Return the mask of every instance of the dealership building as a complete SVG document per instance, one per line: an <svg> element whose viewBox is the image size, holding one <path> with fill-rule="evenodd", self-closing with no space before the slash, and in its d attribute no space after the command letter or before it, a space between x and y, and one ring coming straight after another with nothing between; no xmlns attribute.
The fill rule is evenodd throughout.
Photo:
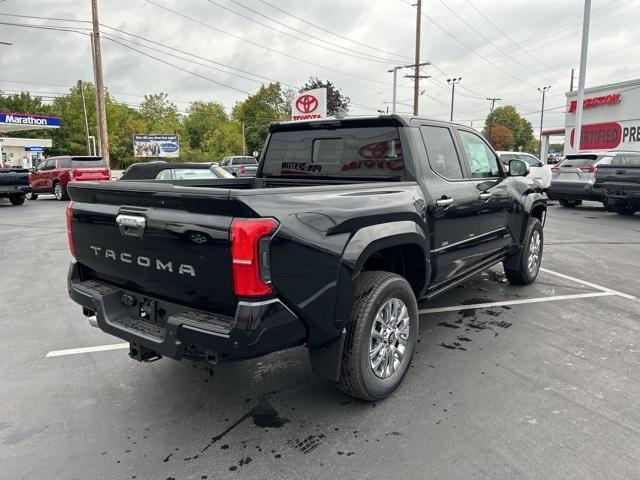
<svg viewBox="0 0 640 480"><path fill-rule="evenodd" d="M27 138L15 136L7 137L0 136L0 156L3 165L19 167L30 168L40 161L44 156L44 149L52 146L52 139L36 138ZM24 131L41 130L60 128L61 119L57 117L16 113L0 113L0 135L3 133L12 133Z"/></svg>
<svg viewBox="0 0 640 480"><path fill-rule="evenodd" d="M585 89L580 146L582 150L623 150L640 151L640 79L616 83ZM565 153L575 153L574 129L575 125L577 100L577 91L567 92L567 98L564 130L543 132L543 151L546 151L545 141L552 135L564 134L565 142Z"/></svg>

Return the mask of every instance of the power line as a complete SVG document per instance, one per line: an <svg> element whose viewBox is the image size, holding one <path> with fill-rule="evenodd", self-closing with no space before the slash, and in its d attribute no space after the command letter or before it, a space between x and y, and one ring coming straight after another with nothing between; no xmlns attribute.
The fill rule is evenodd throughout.
<svg viewBox="0 0 640 480"><path fill-rule="evenodd" d="M396 60L385 58L372 55L368 53L359 51L331 42L325 38L324 39L310 34L302 30L290 26L285 23L264 14L256 10L246 6L235 0L229 0L233 3L247 10L271 21L277 24L301 34L322 42L356 54L355 58L378 62L387 64ZM218 6L224 9L258 24L289 36L297 40L304 41L313 45L343 54L347 53L334 50L322 45L318 45L282 31L234 11L224 6L213 0L208 0L209 2ZM355 55L348 55L353 57Z"/></svg>
<svg viewBox="0 0 640 480"><path fill-rule="evenodd" d="M288 16L336 37L370 49L396 57L407 59L411 59L413 57L392 52L378 48L369 45L349 38L340 34L334 32L323 26L314 23L295 15L264 0L258 0L262 3Z"/></svg>
<svg viewBox="0 0 640 480"><path fill-rule="evenodd" d="M164 10L191 21L200 25L250 44L287 57L296 60L305 64L314 66L343 75L374 83L383 84L387 83L335 69L334 68L311 62L307 59L304 59L253 41L232 33L230 33L212 25L206 23L200 20L179 12L163 5L158 4L150 0L143 0L146 2L156 7Z"/></svg>

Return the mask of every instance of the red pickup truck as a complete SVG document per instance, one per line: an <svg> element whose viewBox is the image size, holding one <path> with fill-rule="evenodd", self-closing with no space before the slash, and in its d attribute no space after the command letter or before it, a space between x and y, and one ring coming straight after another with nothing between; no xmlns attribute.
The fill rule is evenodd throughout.
<svg viewBox="0 0 640 480"><path fill-rule="evenodd" d="M68 200L67 186L70 181L111 180L111 173L106 163L101 157L91 156L60 156L44 159L29 176L29 181L32 191L26 198L33 200L37 199L38 194L54 194L57 200Z"/></svg>

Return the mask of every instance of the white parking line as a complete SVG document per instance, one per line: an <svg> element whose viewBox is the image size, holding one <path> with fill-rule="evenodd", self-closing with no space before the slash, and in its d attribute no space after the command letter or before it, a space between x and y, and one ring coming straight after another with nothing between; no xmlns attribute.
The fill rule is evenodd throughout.
<svg viewBox="0 0 640 480"><path fill-rule="evenodd" d="M637 300L637 297L621 292L599 285L586 281L564 274L557 272L544 268L540 268L540 271L566 279L579 284L600 290L604 292L609 292L624 298L632 300Z"/></svg>
<svg viewBox="0 0 640 480"><path fill-rule="evenodd" d="M90 347L85 347L69 349L51 351L46 354L46 358L56 357L86 353L105 351L123 349L129 348L129 343L121 343L117 344L113 344Z"/></svg>
<svg viewBox="0 0 640 480"><path fill-rule="evenodd" d="M456 311L485 308L525 304L540 303L553 301L579 299L595 297L609 296L618 295L614 292L606 291L596 292L577 294L562 295L547 297L541 297L504 301L452 306L446 307L423 309L418 311L419 314L438 313Z"/></svg>

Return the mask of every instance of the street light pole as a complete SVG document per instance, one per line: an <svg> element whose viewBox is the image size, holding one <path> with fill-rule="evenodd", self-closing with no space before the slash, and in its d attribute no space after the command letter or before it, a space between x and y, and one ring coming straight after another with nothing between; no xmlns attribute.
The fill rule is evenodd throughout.
<svg viewBox="0 0 640 480"><path fill-rule="evenodd" d="M397 66L387 71L393 73L393 92L392 109L392 113L395 114L396 113L397 91L397 71L402 68L404 67L402 66Z"/></svg>
<svg viewBox="0 0 640 480"><path fill-rule="evenodd" d="M581 146L581 136L583 109L584 97L584 91L586 75L586 67L588 46L591 0L585 0L584 5L583 25L582 34L581 51L579 71L578 82L578 90L576 112L574 132L574 150L579 153Z"/></svg>
<svg viewBox="0 0 640 480"><path fill-rule="evenodd" d="M539 147L539 157L542 161L543 156L542 139L543 121L544 117L544 113L545 97L546 93L550 88L550 84L549 86L545 86L541 88L538 88L538 91L542 93L541 117L540 124Z"/></svg>
<svg viewBox="0 0 640 480"><path fill-rule="evenodd" d="M415 60L414 83L414 100L413 113L416 117L418 114L418 106L420 91L419 93L420 74L419 76L420 62L420 47L421 25L421 0L417 0L417 4L416 5L417 9L416 26L416 35L415 42L416 40L415 51Z"/></svg>
<svg viewBox="0 0 640 480"><path fill-rule="evenodd" d="M451 107L450 116L450 120L452 123L453 119L454 103L455 87L458 83L459 84L462 78L458 77L459 78L451 78L447 79L447 83L452 86Z"/></svg>

